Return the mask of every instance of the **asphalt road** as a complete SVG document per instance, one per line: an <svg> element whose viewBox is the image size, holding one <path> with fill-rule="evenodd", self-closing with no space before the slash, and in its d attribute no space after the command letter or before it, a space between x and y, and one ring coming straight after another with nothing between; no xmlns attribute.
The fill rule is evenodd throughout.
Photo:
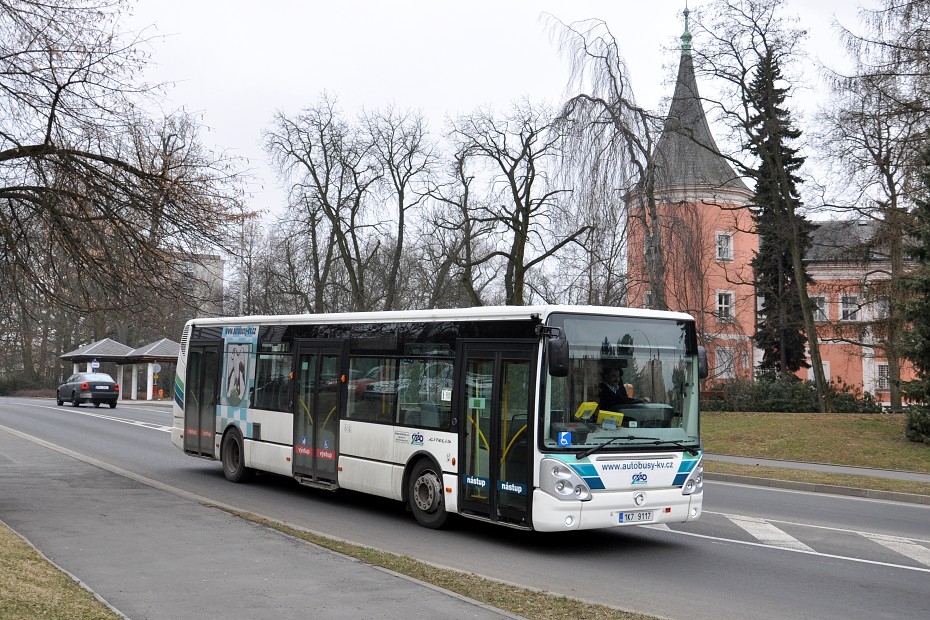
<svg viewBox="0 0 930 620"><path fill-rule="evenodd" d="M107 409L56 407L54 402L0 398L0 425L187 493L348 540L512 582L622 608L670 618L930 618L930 506L722 483L707 483L703 518L695 524L556 534L527 533L456 518L448 529L436 532L419 527L399 503L348 492L332 493L303 488L286 478L263 476L245 486L226 483L218 463L187 457L169 445L170 410L165 406L135 405ZM177 504L167 503L165 511L178 511Z"/></svg>

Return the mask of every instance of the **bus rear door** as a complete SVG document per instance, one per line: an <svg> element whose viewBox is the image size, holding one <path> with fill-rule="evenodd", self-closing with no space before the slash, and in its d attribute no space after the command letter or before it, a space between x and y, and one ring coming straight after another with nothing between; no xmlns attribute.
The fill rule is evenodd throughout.
<svg viewBox="0 0 930 620"><path fill-rule="evenodd" d="M531 453L529 439L532 435L536 340L493 341L465 341L460 349L464 358L457 379L457 387L462 461L460 465L460 489L461 507L464 513L528 527L531 494L530 463Z"/></svg>
<svg viewBox="0 0 930 620"><path fill-rule="evenodd" d="M222 345L221 341L190 344L187 358L184 409L184 452L201 456L214 457L214 440L219 390L218 388L220 353Z"/></svg>
<svg viewBox="0 0 930 620"><path fill-rule="evenodd" d="M343 393L346 387L341 380L344 354L344 341L320 341L298 341L296 345L293 458L293 474L302 482L316 483L326 486L333 486L337 480L338 434L340 413L339 409Z"/></svg>

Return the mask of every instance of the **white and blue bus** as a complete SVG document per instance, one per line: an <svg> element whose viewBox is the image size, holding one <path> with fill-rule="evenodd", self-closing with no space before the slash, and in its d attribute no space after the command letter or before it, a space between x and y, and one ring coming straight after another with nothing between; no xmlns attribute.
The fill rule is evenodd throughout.
<svg viewBox="0 0 930 620"><path fill-rule="evenodd" d="M300 484L327 489L349 489L403 501L421 525L438 529L451 513L522 529L558 531L697 520L702 510L703 475L699 420L699 379L706 375L706 359L697 344L694 320L687 314L626 308L552 305L385 312L196 319L185 324L174 387L173 444L187 454L220 461L226 478L239 483L256 470L294 477ZM606 368L621 369L625 402L601 407L601 386Z"/></svg>

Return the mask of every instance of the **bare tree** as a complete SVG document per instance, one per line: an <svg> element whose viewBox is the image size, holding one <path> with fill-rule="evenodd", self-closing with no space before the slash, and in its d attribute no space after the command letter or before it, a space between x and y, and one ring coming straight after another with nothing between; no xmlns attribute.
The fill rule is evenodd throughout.
<svg viewBox="0 0 930 620"><path fill-rule="evenodd" d="M888 0L879 9L862 11L865 30L861 35L844 28L841 32L856 65L851 75L828 73L835 93L819 117L832 165L831 175L841 189L843 209L865 219L877 222L878 230L869 248L859 248L858 255L872 266L862 283L872 306L885 308L855 334L845 330L838 338L873 350L887 359L891 408L896 411L901 409L901 366L905 332L904 308L908 294L903 285L906 269L904 232L912 223L913 191L921 164L919 154L930 139L927 132L930 110L927 101L930 94L930 6L925 2ZM883 254L885 261L873 260Z"/></svg>
<svg viewBox="0 0 930 620"><path fill-rule="evenodd" d="M372 155L382 168L382 181L388 192L384 202L391 201L395 204L392 226L392 234L395 242L389 258L389 268L385 278L384 310L399 309L398 299L407 223L407 213L423 200L428 176L434 163L432 148L428 142L426 124L421 114L410 112L400 113L391 107L383 111L376 111L362 116L372 147Z"/></svg>
<svg viewBox="0 0 930 620"><path fill-rule="evenodd" d="M189 115L179 114L157 122L138 113L146 87L133 81L145 62L137 40L120 33L119 24L124 3L105 0L83 0L61 4L24 0L17 2L0 1L0 270L17 273L45 298L80 310L105 305L117 307L140 301L135 293L155 288L167 269L175 270L206 248L224 247L230 215L238 200L237 177L232 161L204 150L198 142L198 125ZM74 287L83 287L84 296L73 295Z"/></svg>
<svg viewBox="0 0 930 620"><path fill-rule="evenodd" d="M473 210L480 209L479 202L472 194L473 177L466 168L466 152L460 149L454 156L443 175L432 183L428 193L434 204L426 212L420 237L423 250L422 259L430 271L424 281L429 283L426 289L431 291L425 307L455 307L463 305L480 306L486 303L484 292L497 277L499 271L496 260L484 260L490 253L487 247L487 240L494 229L494 222L480 221L472 216Z"/></svg>
<svg viewBox="0 0 930 620"><path fill-rule="evenodd" d="M478 264L499 256L506 261L504 281L505 303L512 305L524 305L527 297L527 278L530 271L558 253L562 248L577 241L587 230L586 226L579 227L558 239L551 239L547 233L552 210L559 208L558 197L569 190L556 187L548 168L557 150L559 139L551 130L551 116L546 108L524 101L515 105L506 119L499 119L489 110L480 110L453 123L452 133L461 150L481 171L486 173L489 202L471 216L481 223L491 223L498 227L501 235L499 247L474 262Z"/></svg>
<svg viewBox="0 0 930 620"><path fill-rule="evenodd" d="M562 108L560 129L565 139L566 171L571 173L576 192L591 196L605 208L615 208L618 191L628 209L622 217L635 217L643 234L644 251L652 308L667 309L666 265L658 204L656 197L656 174L655 147L659 132L658 119L636 103L628 78L626 68L616 40L602 20L588 20L568 25L553 19L553 31L558 38L560 47L571 63L570 90L579 91Z"/></svg>
<svg viewBox="0 0 930 620"><path fill-rule="evenodd" d="M382 302L381 292L367 284L375 266L380 243L367 202L375 184L381 179L382 169L371 157L371 143L358 135L358 131L343 119L334 101L324 95L317 104L290 118L280 112L275 115L272 128L265 135L265 147L281 176L290 183L289 214L290 222L304 222L304 228L292 231L295 235L310 237L318 251L328 251L319 236L323 231L331 237L344 281L349 290L348 303L353 310L368 310L378 308ZM342 286L342 279L328 276L325 255L317 265L318 296L323 294L323 286ZM305 210L309 220L299 213Z"/></svg>

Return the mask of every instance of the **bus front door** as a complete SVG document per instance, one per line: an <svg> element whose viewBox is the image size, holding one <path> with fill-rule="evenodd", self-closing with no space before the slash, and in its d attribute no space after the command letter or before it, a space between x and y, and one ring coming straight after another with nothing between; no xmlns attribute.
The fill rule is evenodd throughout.
<svg viewBox="0 0 930 620"><path fill-rule="evenodd" d="M184 399L185 425L184 432L184 449L186 453L214 457L214 440L216 421L216 410L219 392L218 388L221 342L205 344L191 344L188 352Z"/></svg>
<svg viewBox="0 0 930 620"><path fill-rule="evenodd" d="M340 398L345 388L341 380L343 353L343 342L304 341L298 342L296 347L294 417L293 462L293 474L303 480L324 484L335 483L337 479L338 435Z"/></svg>
<svg viewBox="0 0 930 620"><path fill-rule="evenodd" d="M534 368L536 342L531 340L497 341L465 341L457 388L462 462L460 466L460 503L464 512L515 525L528 525L531 494L530 461L533 420Z"/></svg>

